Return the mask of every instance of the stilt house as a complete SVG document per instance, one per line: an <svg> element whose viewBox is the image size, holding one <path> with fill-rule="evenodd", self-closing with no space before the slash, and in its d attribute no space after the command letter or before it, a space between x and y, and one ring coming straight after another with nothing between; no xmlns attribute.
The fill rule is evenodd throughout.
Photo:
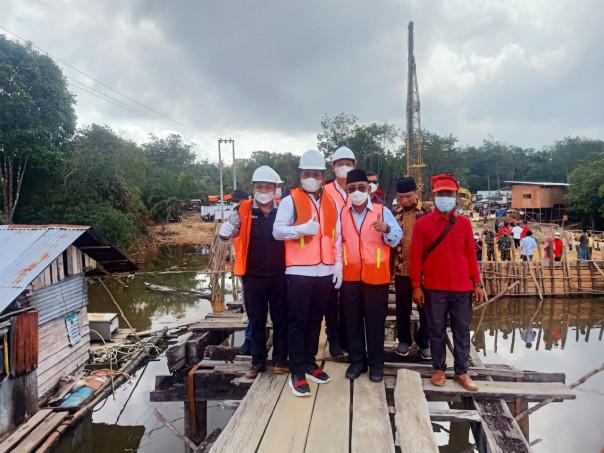
<svg viewBox="0 0 604 453"><path fill-rule="evenodd" d="M89 356L90 340L87 313L88 298L85 276L134 272L137 267L89 226L59 225L9 225L0 227L0 439L37 411L39 403L52 393L62 377L73 373L85 364Z"/></svg>

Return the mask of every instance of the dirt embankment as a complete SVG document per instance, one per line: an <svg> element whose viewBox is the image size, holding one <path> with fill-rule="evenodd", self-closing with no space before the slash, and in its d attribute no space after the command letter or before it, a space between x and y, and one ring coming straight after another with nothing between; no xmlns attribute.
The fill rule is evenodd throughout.
<svg viewBox="0 0 604 453"><path fill-rule="evenodd" d="M183 245L211 245L215 234L215 230L218 224L214 223L202 223L198 212L186 212L183 216L182 222L176 223L170 223L153 227L157 239L158 245L168 245L172 244Z"/></svg>

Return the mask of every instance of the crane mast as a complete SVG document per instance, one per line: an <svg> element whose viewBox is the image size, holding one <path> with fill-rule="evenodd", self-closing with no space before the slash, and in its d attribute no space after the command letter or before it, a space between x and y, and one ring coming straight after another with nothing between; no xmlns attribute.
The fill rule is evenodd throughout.
<svg viewBox="0 0 604 453"><path fill-rule="evenodd" d="M408 68L406 116L406 145L407 167L407 175L411 176L415 179L420 197L423 190L422 169L426 166L423 162L421 149L422 145L420 113L420 103L414 53L414 41L413 36L414 24L411 20L408 25Z"/></svg>

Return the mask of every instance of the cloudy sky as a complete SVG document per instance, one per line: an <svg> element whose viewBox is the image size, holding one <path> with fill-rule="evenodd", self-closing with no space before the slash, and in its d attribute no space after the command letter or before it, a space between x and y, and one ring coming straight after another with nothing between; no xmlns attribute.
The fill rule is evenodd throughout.
<svg viewBox="0 0 604 453"><path fill-rule="evenodd" d="M604 31L604 3L600 0L558 1L536 0L318 0L308 1L184 0L176 2L141 0L34 1L6 0L0 1L0 32L13 40L17 35L79 71L60 63L77 97L76 110L80 124L105 123L122 135L142 143L150 132L162 136L175 131L194 144L200 156L215 159L218 138L234 138L239 156L258 149L299 153L315 145L322 117L343 112L356 115L363 122L391 122L403 128L406 96L407 23L415 21L416 59L424 127L440 134L454 134L462 144L479 145L486 137L521 146L539 148L571 134L604 139ZM111 97L110 102L101 99L99 92ZM129 106L127 110L115 105L118 101Z"/></svg>

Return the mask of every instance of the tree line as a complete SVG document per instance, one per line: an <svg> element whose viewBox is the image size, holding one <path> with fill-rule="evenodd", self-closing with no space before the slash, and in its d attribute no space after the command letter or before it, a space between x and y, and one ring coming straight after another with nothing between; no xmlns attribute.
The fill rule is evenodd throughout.
<svg viewBox="0 0 604 453"><path fill-rule="evenodd" d="M192 146L176 134L163 138L151 135L145 143L138 144L121 137L108 126L95 124L76 129L75 98L68 90L65 76L50 57L37 53L30 45L22 45L0 37L0 223L46 224L51 222L95 225L110 241L125 249L136 239L146 235L151 224L167 220L178 213L182 203L193 198L206 198L220 193L217 162L199 159ZM423 130L422 146L424 163L423 179L428 182L431 175L446 172L455 174L463 185L472 191L503 188L506 180L527 180L571 183L568 206L587 223L602 227L604 217L604 141L570 136L536 151L487 139L479 146L460 146L456 137ZM339 146L348 146L357 156L357 167L377 172L386 200L393 199L396 179L405 174L404 136L400 129L388 122L363 124L356 116L343 113L321 120L316 146L328 159ZM271 165L290 188L298 184L298 156L302 150L279 152L259 150L235 162L238 187L251 192L251 175L259 165ZM224 193L232 192L232 166L224 166Z"/></svg>

